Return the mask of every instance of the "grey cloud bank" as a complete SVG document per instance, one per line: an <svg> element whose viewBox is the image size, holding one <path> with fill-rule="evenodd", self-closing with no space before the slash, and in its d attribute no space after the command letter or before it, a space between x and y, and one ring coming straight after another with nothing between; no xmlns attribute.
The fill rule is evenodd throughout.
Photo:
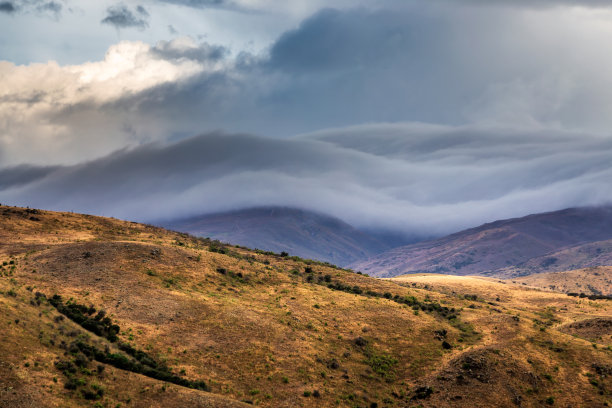
<svg viewBox="0 0 612 408"><path fill-rule="evenodd" d="M0 180L13 180L4 183L0 195L4 201L15 204L109 215L140 221L150 221L260 205L284 205L329 213L360 227L394 230L408 235L436 236L496 219L574 206L612 203L612 161L612 141L601 137L582 134L514 131L509 138L508 131L491 128L426 126L421 124L389 124L354 127L283 140L244 135L211 133L167 145L147 145L74 166L46 169L12 169L0 174Z"/></svg>

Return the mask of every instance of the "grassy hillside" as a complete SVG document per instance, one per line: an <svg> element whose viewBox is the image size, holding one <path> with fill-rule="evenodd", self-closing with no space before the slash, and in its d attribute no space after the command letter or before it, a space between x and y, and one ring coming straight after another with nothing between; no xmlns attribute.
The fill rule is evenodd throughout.
<svg viewBox="0 0 612 408"><path fill-rule="evenodd" d="M512 279L513 282L540 288L568 293L573 293L589 295L597 295L612 296L612 266L599 266L579 269L570 271L543 273Z"/></svg>
<svg viewBox="0 0 612 408"><path fill-rule="evenodd" d="M0 307L4 317L0 322L0 406L205 407L238 407L252 404L267 407L331 406L368 407L579 406L603 406L612 402L612 351L605 323L612 318L611 300L592 301L528 288L503 281L441 276L379 280L316 262L233 247L145 225L85 215L0 207ZM589 319L605 322L597 335L567 326Z"/></svg>

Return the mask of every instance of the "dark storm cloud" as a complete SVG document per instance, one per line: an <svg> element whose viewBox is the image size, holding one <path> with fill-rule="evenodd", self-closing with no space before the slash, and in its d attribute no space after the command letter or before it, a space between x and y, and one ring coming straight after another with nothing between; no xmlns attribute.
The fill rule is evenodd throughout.
<svg viewBox="0 0 612 408"><path fill-rule="evenodd" d="M63 9L63 5L57 1L35 0L14 0L10 1L0 1L0 12L9 14L20 13L32 13L44 15L50 15L57 18L61 13Z"/></svg>
<svg viewBox="0 0 612 408"><path fill-rule="evenodd" d="M298 28L283 35L271 48L269 55L253 55L246 53L239 55L234 64L212 75L206 72L176 84L170 83L136 94L130 94L115 104L133 107L148 117L157 118L166 117L188 134L204 125L207 129L224 128L246 132L254 130L274 136L284 136L330 126L353 124L356 117L361 122L373 121L414 120L437 122L458 122L462 111L454 108L458 104L465 105L464 95L470 80L453 71L452 58L436 47L442 47L445 38L453 35L445 19L422 13L401 14L388 11L353 10L349 11L325 10L308 19ZM176 48L168 51L162 44L152 51L164 59L188 58L195 60L218 60L228 55L226 49L209 45L183 52ZM431 50L421 45L425 38L431 40Z"/></svg>
<svg viewBox="0 0 612 408"><path fill-rule="evenodd" d="M111 25L117 28L137 28L142 30L148 28L148 22L149 14L147 10L140 5L136 7L134 11L130 10L125 4L120 3L107 8L107 16L100 23Z"/></svg>
<svg viewBox="0 0 612 408"><path fill-rule="evenodd" d="M279 140L247 135L212 133L166 145L155 144L117 152L104 158L78 165L56 169L20 183L12 182L0 190L3 200L11 204L102 214L143 221L151 221L261 205L283 205L308 209L335 215L357 226L388 228L407 234L436 235L451 232L487 221L573 206L608 203L612 201L612 163L608 160L612 153L612 140L584 134L503 130L492 128L426 126L417 124L359 126L328 131L296 139ZM23 176L15 169L4 169L2 179L22 180Z"/></svg>
<svg viewBox="0 0 612 408"><path fill-rule="evenodd" d="M0 2L0 12L9 13L14 13L17 9L14 3L9 1L2 1L4 2Z"/></svg>

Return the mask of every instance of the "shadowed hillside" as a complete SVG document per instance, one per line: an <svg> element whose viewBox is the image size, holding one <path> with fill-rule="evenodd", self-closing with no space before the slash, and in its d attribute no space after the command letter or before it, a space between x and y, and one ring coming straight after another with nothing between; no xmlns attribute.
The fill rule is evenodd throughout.
<svg viewBox="0 0 612 408"><path fill-rule="evenodd" d="M277 252L285 252L305 258L322 260L341 266L345 266L352 262L370 257L394 247L407 243L406 239L396 236L368 233L363 232L334 217L299 209L280 207L261 207L213 214L176 221L162 222L161 226L203 237L208 237L222 241Z"/></svg>
<svg viewBox="0 0 612 408"><path fill-rule="evenodd" d="M612 351L609 347L611 332L604 322L611 317L611 300L592 301L528 288L501 281L449 276L379 280L313 261L232 246L140 224L92 216L0 206L0 334L0 407L239 407L251 404L266 407L357 407L596 406L612 403ZM583 330L585 319L599 319L597 332Z"/></svg>
<svg viewBox="0 0 612 408"><path fill-rule="evenodd" d="M440 273L464 275L484 275L504 277L510 277L550 271L560 271L589 266L608 265L612 263L612 207L599 207L595 208L576 208L493 222L434 240L396 248L366 260L353 263L351 268L378 276L394 276L406 273Z"/></svg>

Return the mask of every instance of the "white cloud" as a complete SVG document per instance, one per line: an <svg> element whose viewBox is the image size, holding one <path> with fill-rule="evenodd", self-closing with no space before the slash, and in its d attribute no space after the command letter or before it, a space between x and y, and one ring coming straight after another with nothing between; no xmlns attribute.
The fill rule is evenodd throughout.
<svg viewBox="0 0 612 408"><path fill-rule="evenodd" d="M140 140L166 137L154 131L143 133L135 130L127 116L128 112L115 111L108 114L103 113L103 107L131 96L168 84L178 84L196 75L213 74L226 68L223 58L199 58L212 47L205 44L200 45L188 38L179 38L168 42L162 42L153 47L141 42L122 42L110 47L103 60L76 65L61 66L55 62L22 66L0 61L0 78L2 78L0 120L1 164L75 162L102 155Z"/></svg>

